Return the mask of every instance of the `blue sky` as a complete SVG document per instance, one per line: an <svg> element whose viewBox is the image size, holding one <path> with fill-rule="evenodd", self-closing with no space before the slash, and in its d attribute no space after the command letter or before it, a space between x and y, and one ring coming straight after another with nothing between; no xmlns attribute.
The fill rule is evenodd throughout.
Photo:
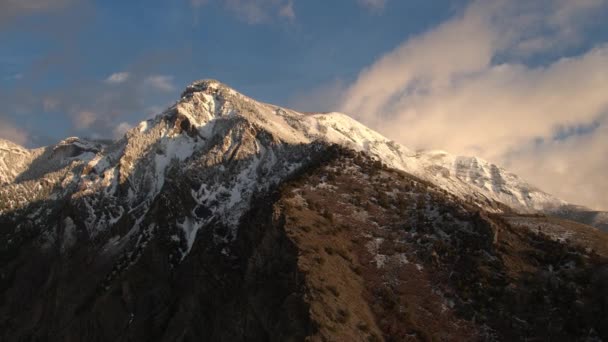
<svg viewBox="0 0 608 342"><path fill-rule="evenodd" d="M603 23L608 15L608 0L441 0L155 0L141 1L49 0L3 0L0 5L0 136L30 147L54 143L68 135L115 139L131 126L161 111L177 99L185 85L200 78L215 78L254 98L304 111L343 111L394 140L414 149L442 149L456 154L477 155L506 167L548 191L574 202L608 210L608 182L604 176L608 161L608 27Z"/></svg>
<svg viewBox="0 0 608 342"><path fill-rule="evenodd" d="M180 92L188 83L201 78L216 78L258 99L286 106L303 91L334 80L352 81L365 66L409 36L422 32L452 15L461 5L457 0L440 5L427 1L392 1L379 8L352 0L333 0L330 7L325 0L292 2L293 16L279 14L281 1L260 1L261 18L232 7L239 6L239 1L208 1L200 4L190 1L82 1L53 0L44 8L21 8L11 17L1 18L4 23L0 28L0 82L2 118L27 131L30 145L51 143L68 135L102 135L119 122L136 123L178 98ZM140 86L120 84L131 96L113 96L115 105L101 104L91 98L115 91L118 84L103 83L111 74L126 72L132 82L142 82L147 77L163 76L168 84L164 89L132 89ZM74 111L87 111L95 114L102 125L74 125ZM47 105L54 100L62 102L54 106ZM26 0L36 5L41 0Z"/></svg>

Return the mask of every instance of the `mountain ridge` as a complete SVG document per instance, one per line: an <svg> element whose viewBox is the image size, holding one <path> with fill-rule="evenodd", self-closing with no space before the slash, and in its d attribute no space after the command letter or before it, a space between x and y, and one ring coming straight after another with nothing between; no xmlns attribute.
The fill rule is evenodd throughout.
<svg viewBox="0 0 608 342"><path fill-rule="evenodd" d="M287 144L309 144L313 142L322 142L341 145L359 151L363 151L391 167L410 173L427 180L462 198L471 198L482 207L491 211L501 211L501 205L526 213L542 212L564 216L583 217L578 212L591 212L589 208L576 207L529 184L516 175L478 157L455 156L443 151L413 151L386 138L344 114L332 112L304 114L274 105L258 102L215 80L201 80L192 83L184 90L179 101L156 117L142 122L111 145L115 152L122 149L135 158L150 146L141 146L131 141L147 135L149 130L164 122L171 122L172 127L167 126L155 133L156 138L166 141L164 158L155 158L156 177L161 188L165 170L172 159L182 160L189 157L204 145L204 141L220 135L225 129L220 127L216 133L216 124L225 125L230 121L244 120L256 130L264 130L277 140ZM87 169L103 173L104 167L111 165L110 159L120 157L96 153L95 157L89 154L78 157L89 163ZM27 162L26 157L12 169L6 165L0 165L0 182L7 183L16 177ZM69 138L50 148L57 149L68 146L94 152L89 145L96 144L80 138ZM603 228L608 225L605 215L599 214L584 222ZM124 159L120 163L119 182L124 182L129 173L130 161ZM22 154L30 151L13 144L12 149ZM234 140L241 139L237 131ZM249 154L257 148L250 146ZM243 133L248 128L240 128Z"/></svg>

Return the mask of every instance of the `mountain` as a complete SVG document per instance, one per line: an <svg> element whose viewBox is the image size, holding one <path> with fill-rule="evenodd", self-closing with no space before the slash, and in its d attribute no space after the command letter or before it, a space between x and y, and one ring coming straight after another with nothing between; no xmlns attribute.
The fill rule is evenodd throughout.
<svg viewBox="0 0 608 342"><path fill-rule="evenodd" d="M13 182L18 175L25 170L31 159L32 152L18 145L6 140L0 139L0 184L7 184Z"/></svg>
<svg viewBox="0 0 608 342"><path fill-rule="evenodd" d="M0 335L3 340L180 340L241 341L441 340L606 339L608 310L608 237L598 229L562 218L573 218L601 226L601 213L591 220L585 208L572 206L526 183L515 175L476 157L455 157L441 151L416 152L391 141L340 112L304 114L251 99L216 81L206 80L188 85L177 103L153 119L142 122L118 141L108 142L69 138L54 146L31 150L1 140L0 187ZM561 212L562 219L542 214L550 211Z"/></svg>

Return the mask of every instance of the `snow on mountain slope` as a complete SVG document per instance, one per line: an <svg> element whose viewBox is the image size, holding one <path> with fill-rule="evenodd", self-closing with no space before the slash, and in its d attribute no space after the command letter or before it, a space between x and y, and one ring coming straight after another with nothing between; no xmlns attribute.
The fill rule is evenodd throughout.
<svg viewBox="0 0 608 342"><path fill-rule="evenodd" d="M242 120L269 133L284 144L308 144L315 141L338 144L368 153L390 166L413 174L436 184L459 197L472 199L479 203L497 201L522 211L532 211L562 205L566 203L531 186L516 176L490 163L474 157L456 157L440 151L415 152L388 139L344 114L334 113L303 114L292 110L258 102L214 80L205 80L192 83L182 94L182 99L164 113L154 119L143 122L129 133L123 141L124 146L114 148L123 151L125 157L106 155L95 156L91 154L82 156L92 160L89 166L99 173L110 167L113 160L120 159L118 183L122 183L134 173L133 169L142 155L146 153L155 145L164 152L157 154L152 165L145 164L144 170L154 169L155 192L159 192L164 180L164 173L172 160L184 160L205 147L207 140L227 133L225 124ZM22 170L18 167L8 168L3 166L0 181L9 182ZM224 137L226 145L236 145L243 137L238 133ZM142 177L131 177L132 192L138 194ZM12 145L12 155L27 154L27 150ZM167 116L175 115L177 122L173 128L166 125ZM104 184L108 185L111 181L104 179ZM190 132L182 135L182 130Z"/></svg>
<svg viewBox="0 0 608 342"><path fill-rule="evenodd" d="M309 141L319 140L337 144L368 153L390 166L405 171L432 182L450 192L464 198L471 198L481 203L493 200L523 211L535 211L566 204L567 203L530 185L515 175L497 166L477 157L468 157L454 156L442 151L429 151L415 152L386 138L343 113L327 113L306 115L276 107L276 113L281 113L299 134L303 132Z"/></svg>
<svg viewBox="0 0 608 342"><path fill-rule="evenodd" d="M463 198L469 198L481 203L493 200L522 211L535 211L567 204L565 202L530 185L515 175L495 165L476 157L457 157L441 151L415 152L386 138L343 113L322 113L306 115L276 106L259 103L219 83L212 81L205 81L192 84L184 94L193 94L193 101L178 105L191 118L193 113L209 108L193 105L204 101L210 97L203 91L211 89L223 89L232 98L237 112L268 130L285 141L308 143L312 141L323 141L341 145L368 153L390 166L413 174L436 184L448 191Z"/></svg>
<svg viewBox="0 0 608 342"><path fill-rule="evenodd" d="M423 151L416 156L424 165L421 176L450 190L451 185L441 185L445 182L451 183L451 180L456 179L491 199L495 200L515 209L526 212L543 210L560 206L568 203L544 192L528 183L514 174L478 157L468 157L451 155L443 151Z"/></svg>
<svg viewBox="0 0 608 342"><path fill-rule="evenodd" d="M0 173L7 181L0 184L0 214L20 209L37 201L41 201L51 197L56 198L69 194L76 185L83 175L83 166L101 150L104 145L100 143L87 141L76 137L72 137L63 140L56 145L29 150L11 143L0 145L0 154L4 154L0 160ZM9 148L4 148L1 146L9 146Z"/></svg>
<svg viewBox="0 0 608 342"><path fill-rule="evenodd" d="M126 227L112 241L111 246L121 246L133 239L144 246L157 225L157 219L148 213L162 195L170 180L180 176L190 183L189 195L182 200L194 203L194 209L168 224L179 229L173 240L182 242L181 259L188 253L199 230L212 222L219 222L224 226L235 227L241 215L249 206L254 195L271 188L307 164L314 153L322 153L324 145L336 144L367 153L388 166L405 171L435 184L453 194L492 211L500 211L497 201L520 211L532 211L566 204L560 200L537 189L495 165L474 157L456 157L440 151L415 152L388 139L344 114L338 113L305 114L253 100L214 80L197 81L186 88L178 102L156 117L143 122L126 133L123 138L108 145L70 137L54 146L30 151L9 143L2 143L0 147L4 162L0 166L0 199L0 213L20 209L29 203L67 196L79 211L88 236L94 238L116 226ZM235 231L229 229L213 235L218 242L228 242L235 237ZM30 218L33 223L44 223L47 213L39 211Z"/></svg>
<svg viewBox="0 0 608 342"><path fill-rule="evenodd" d="M23 147L6 140L0 139L0 185L10 183L24 170L31 156L31 152Z"/></svg>
<svg viewBox="0 0 608 342"><path fill-rule="evenodd" d="M333 113L303 114L276 106L259 103L219 83L211 81L202 81L192 85L185 91L186 96L192 94L193 101L177 105L191 117L193 113L210 109L199 104L210 98L204 91L211 89L219 89L232 98L238 112L286 141L305 143L313 141L323 141L341 145L368 153L390 166L410 173L439 185L446 190L463 198L469 198L481 203L496 201L522 211L533 211L563 205L567 203L530 185L515 175L479 158L471 157L456 157L440 151L415 152L386 138L343 113Z"/></svg>

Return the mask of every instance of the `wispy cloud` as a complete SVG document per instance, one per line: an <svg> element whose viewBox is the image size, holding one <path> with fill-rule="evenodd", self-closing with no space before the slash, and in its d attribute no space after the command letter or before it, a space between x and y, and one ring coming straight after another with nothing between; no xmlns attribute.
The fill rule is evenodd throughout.
<svg viewBox="0 0 608 342"><path fill-rule="evenodd" d="M0 117L0 138L8 140L20 145L26 145L28 141L29 135L27 131L23 129L16 126L10 122Z"/></svg>
<svg viewBox="0 0 608 342"><path fill-rule="evenodd" d="M608 210L608 201L606 197L608 190L608 183L606 176L608 165L605 156L608 156L608 120L604 119L594 131L587 134L575 135L563 140L553 139L542 144L532 145L521 151L511 158L507 158L505 165L525 175L528 180L534 184L540 184L559 197L571 200L575 203L584 204L594 209L603 210Z"/></svg>
<svg viewBox="0 0 608 342"><path fill-rule="evenodd" d="M129 79L130 75L128 72L118 72L110 75L105 79L105 82L111 84L119 84L125 82Z"/></svg>
<svg viewBox="0 0 608 342"><path fill-rule="evenodd" d="M224 7L235 14L242 20L250 24L258 24L268 22L280 17L289 21L295 21L296 17L296 12L294 6L294 0L200 0L190 0L190 4L193 9L198 9L208 4L213 1L223 4ZM378 13L383 11L388 0L356 0L357 4L371 12ZM582 0L585 1L594 1L592 0Z"/></svg>
<svg viewBox="0 0 608 342"><path fill-rule="evenodd" d="M608 46L598 46L577 56L555 60L543 66L531 67L521 63L520 56L546 53L575 43L580 30L599 8L606 8L606 1L594 0L575 1L545 0L526 5L518 1L474 1L460 14L426 33L409 39L362 71L355 82L342 91L341 109L396 140L414 148L441 148L459 154L478 155L504 165L509 164L516 171L548 191L564 195L566 200L608 209L608 199L601 187L591 188L582 197L573 192L565 193L559 189L559 172L546 172L546 177L538 177L533 165L552 159L578 165L569 168L570 179L578 179L580 188L591 183L606 183L606 179L591 171L601 167L608 170L608 160L601 158L584 163L574 157L574 151L587 143L596 146L593 151L599 154L603 141L596 135L605 133L605 129L599 129L586 139L558 142L552 142L558 128L580 125L597 120L608 111ZM529 149L533 141L547 141L547 147ZM601 127L608 124L602 120Z"/></svg>
<svg viewBox="0 0 608 342"><path fill-rule="evenodd" d="M113 130L113 137L116 139L118 139L122 137L126 132L132 128L132 127L129 123L125 122L120 122Z"/></svg>
<svg viewBox="0 0 608 342"><path fill-rule="evenodd" d="M93 111L78 111L72 115L72 121L76 129L81 130L87 129L91 127L97 120L97 115Z"/></svg>
<svg viewBox="0 0 608 342"><path fill-rule="evenodd" d="M289 1L280 7L278 14L282 17L292 21L296 19L296 16L293 5L293 1Z"/></svg>
<svg viewBox="0 0 608 342"><path fill-rule="evenodd" d="M267 22L279 18L283 18L291 21L295 20L296 16L293 0L258 0L254 1L248 0L215 0L217 2L222 4L225 8L233 13L242 20L250 24L258 24ZM195 10L214 0L189 0L191 5Z"/></svg>
<svg viewBox="0 0 608 342"><path fill-rule="evenodd" d="M165 92L169 92L173 91L177 88L173 83L173 77L166 75L153 75L146 77L143 81L145 85L157 90Z"/></svg>
<svg viewBox="0 0 608 342"><path fill-rule="evenodd" d="M117 128L125 128L124 122L136 122L161 112L176 99L173 92L176 88L173 76L152 72L146 64L145 68L129 71L128 81L119 72L109 76L101 81L94 78L80 80L41 90L29 87L33 81L27 78L23 82L28 86L16 87L6 92L0 92L0 114L4 113L4 118L0 115L1 125L5 128L4 136L13 131L13 126L4 123L13 121L1 119L9 118L18 123L36 122L28 132L29 146L51 143L67 134L71 135L94 136L109 138L119 135ZM40 125L44 120L66 123L67 133L59 133L55 130ZM140 66L146 63L134 63ZM154 107L154 113L149 111Z"/></svg>

